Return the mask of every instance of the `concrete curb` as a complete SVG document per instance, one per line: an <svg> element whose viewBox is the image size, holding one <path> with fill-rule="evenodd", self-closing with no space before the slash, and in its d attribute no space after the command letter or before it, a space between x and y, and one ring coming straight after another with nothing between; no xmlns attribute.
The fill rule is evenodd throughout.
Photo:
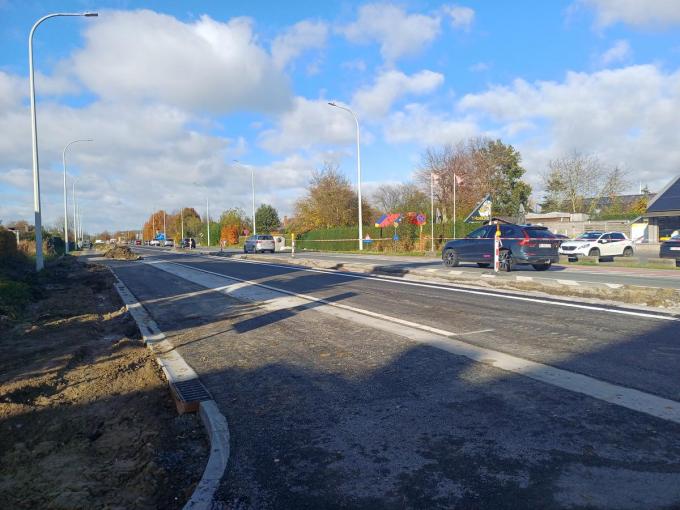
<svg viewBox="0 0 680 510"><path fill-rule="evenodd" d="M191 497L184 506L184 510L211 510L214 506L214 495L226 470L230 453L230 438L227 420L219 410L215 401L211 399L199 402L199 415L210 441L210 454L202 476ZM156 355L156 361L163 371L170 387L180 382L199 378L195 372L169 342L145 309L132 293L110 268L116 280L115 287L126 307L139 327L144 343Z"/></svg>
<svg viewBox="0 0 680 510"><path fill-rule="evenodd" d="M620 284L579 282L571 280L545 280L538 277L500 273L500 274L469 275L455 269L441 268L413 269L353 262L348 263L300 258L238 254L230 256L239 259L303 266L313 268L379 275L418 280L437 280L464 285L502 290L526 292L539 292L558 297L574 297L618 302L627 304L662 308L673 311L680 309L680 293L677 289L648 287Z"/></svg>

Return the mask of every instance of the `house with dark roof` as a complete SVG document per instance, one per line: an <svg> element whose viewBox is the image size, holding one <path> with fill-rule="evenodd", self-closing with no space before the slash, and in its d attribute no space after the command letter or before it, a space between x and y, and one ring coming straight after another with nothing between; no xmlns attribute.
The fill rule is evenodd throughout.
<svg viewBox="0 0 680 510"><path fill-rule="evenodd" d="M650 201L643 218L648 221L649 227L649 242L656 242L669 236L675 230L680 230L680 176L677 176Z"/></svg>

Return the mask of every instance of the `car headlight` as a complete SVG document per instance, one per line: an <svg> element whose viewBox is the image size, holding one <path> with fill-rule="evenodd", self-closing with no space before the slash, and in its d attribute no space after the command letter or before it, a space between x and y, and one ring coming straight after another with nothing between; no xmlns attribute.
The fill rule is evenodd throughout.
<svg viewBox="0 0 680 510"><path fill-rule="evenodd" d="M583 248L587 248L591 245L588 243L584 244L580 247Z"/></svg>

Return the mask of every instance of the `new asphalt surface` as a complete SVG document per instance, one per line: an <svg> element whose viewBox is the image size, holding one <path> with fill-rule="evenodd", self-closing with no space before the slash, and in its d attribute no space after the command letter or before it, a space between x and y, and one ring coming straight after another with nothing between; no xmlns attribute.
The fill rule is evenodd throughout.
<svg viewBox="0 0 680 510"><path fill-rule="evenodd" d="M680 425L482 363L413 341L406 332L391 333L367 320L339 319L312 307L273 309L256 302L246 302L196 283L185 275L192 272L214 280L213 288L234 283L219 274L321 299L451 332L460 341L561 369L675 401L680 401L680 381L676 374L680 353L680 323L664 317L629 314L597 307L576 308L542 300L529 301L428 284L410 285L380 279L305 270L301 268L172 253L143 249L144 262L115 262L114 269L208 386L230 423L233 459L222 485L221 499L230 508L674 508L680 505Z"/></svg>

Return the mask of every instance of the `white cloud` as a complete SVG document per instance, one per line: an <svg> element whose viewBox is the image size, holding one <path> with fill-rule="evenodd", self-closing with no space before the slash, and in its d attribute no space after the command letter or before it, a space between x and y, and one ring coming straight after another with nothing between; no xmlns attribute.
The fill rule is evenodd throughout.
<svg viewBox="0 0 680 510"><path fill-rule="evenodd" d="M443 84L445 78L442 74L426 70L417 73L409 76L399 71L389 70L379 74L371 87L361 89L355 93L352 102L360 113L374 118L381 117L387 114L396 100L408 94L421 95L431 93Z"/></svg>
<svg viewBox="0 0 680 510"><path fill-rule="evenodd" d="M592 74L569 72L563 82L528 82L516 79L510 86L494 87L483 93L466 95L458 104L460 110L477 118L479 122L490 121L501 131L508 132L509 127L520 126L521 137L516 141L522 152L528 169L535 177L545 169L549 159L576 150L586 153L594 153L607 163L619 165L629 170L634 179L649 183L654 188L658 188L678 173L680 166L680 149L676 142L677 124L680 117L680 72L667 74L652 64L596 72Z"/></svg>
<svg viewBox="0 0 680 510"><path fill-rule="evenodd" d="M444 12L450 17L452 26L455 28L464 29L469 29L474 21L475 15L475 11L471 8L463 6L453 5L443 7Z"/></svg>
<svg viewBox="0 0 680 510"><path fill-rule="evenodd" d="M419 104L409 104L403 110L390 115L385 126L384 135L387 142L394 144L409 142L414 142L422 146L452 144L480 134L477 124L471 119L464 117L457 119L448 114L440 114L431 112L427 107Z"/></svg>
<svg viewBox="0 0 680 510"><path fill-rule="evenodd" d="M293 108L279 116L275 128L267 130L261 133L259 141L260 146L273 153L281 153L303 149L307 149L320 144L341 144L351 142L356 135L354 122L350 115L328 105L325 99L313 100L299 97L295 99Z"/></svg>
<svg viewBox="0 0 680 510"><path fill-rule="evenodd" d="M578 4L582 4L595 9L597 16L597 24L602 27L608 26L621 22L632 26L645 28L662 27L680 24L680 3L676 0L579 0Z"/></svg>
<svg viewBox="0 0 680 510"><path fill-rule="evenodd" d="M276 37L272 44L272 57L277 67L283 68L290 62L307 50L323 48L325 46L328 35L328 26L325 22L317 21L303 20L290 27L282 34Z"/></svg>
<svg viewBox="0 0 680 510"><path fill-rule="evenodd" d="M355 43L377 42L380 46L381 54L385 60L391 63L401 57L414 55L419 53L436 38L440 30L440 19L437 15L408 14L401 8L387 3L361 5L356 21L340 29L347 39Z"/></svg>
<svg viewBox="0 0 680 510"><path fill-rule="evenodd" d="M479 62L474 64L469 67L469 70L473 72L483 72L488 70L491 68L491 64L484 62Z"/></svg>
<svg viewBox="0 0 680 510"><path fill-rule="evenodd" d="M612 64L622 62L630 58L632 52L629 43L625 40L619 40L614 43L614 45L602 54L599 59L602 66L608 66Z"/></svg>
<svg viewBox="0 0 680 510"><path fill-rule="evenodd" d="M113 11L87 24L85 35L86 46L74 56L73 61L76 75L89 89L105 99L121 101L140 100L160 101L190 110L225 112L236 110L276 111L286 107L291 96L288 80L276 67L268 53L258 45L249 18L235 18L225 23L203 16L195 22L185 23L170 16L145 10L141 11Z"/></svg>

